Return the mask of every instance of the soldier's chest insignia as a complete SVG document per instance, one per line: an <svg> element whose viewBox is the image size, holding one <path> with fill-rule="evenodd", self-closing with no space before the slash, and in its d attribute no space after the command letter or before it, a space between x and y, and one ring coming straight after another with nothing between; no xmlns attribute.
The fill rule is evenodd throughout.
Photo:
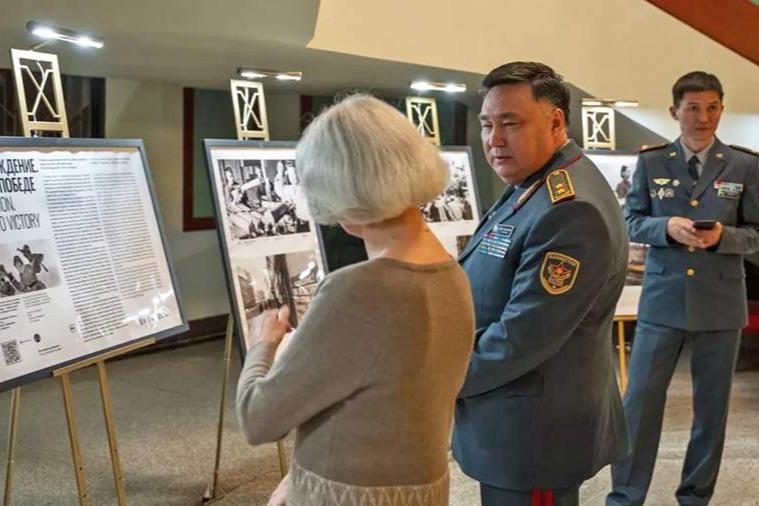
<svg viewBox="0 0 759 506"><path fill-rule="evenodd" d="M485 234L477 249L479 253L501 259L504 258L510 247L515 226L511 225L497 224L492 230Z"/></svg>
<svg viewBox="0 0 759 506"><path fill-rule="evenodd" d="M579 261L570 256L555 252L547 252L544 257L541 268L540 275L540 280L542 285L547 292L552 295L559 295L568 292L573 286L577 278L580 266Z"/></svg>
<svg viewBox="0 0 759 506"><path fill-rule="evenodd" d="M715 181L714 187L717 191L718 197L729 199L739 199L743 190L743 184L739 183L733 183L721 181Z"/></svg>
<svg viewBox="0 0 759 506"><path fill-rule="evenodd" d="M671 179L667 178L656 178L652 181L657 185L662 186L666 185L670 183Z"/></svg>
<svg viewBox="0 0 759 506"><path fill-rule="evenodd" d="M661 200L669 198L675 198L675 192L673 188L667 188L661 187L657 190L650 190L650 198L655 199Z"/></svg>

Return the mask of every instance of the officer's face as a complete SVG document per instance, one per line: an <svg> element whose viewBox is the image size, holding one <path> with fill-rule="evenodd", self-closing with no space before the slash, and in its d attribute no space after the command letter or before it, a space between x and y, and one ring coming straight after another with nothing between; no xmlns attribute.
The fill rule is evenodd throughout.
<svg viewBox="0 0 759 506"><path fill-rule="evenodd" d="M484 100L480 115L482 144L488 162L499 177L506 183L519 183L541 168L550 158L560 144L558 140L564 129L563 113L547 100L535 101L530 85L521 83L512 85L499 85L489 90Z"/></svg>
<svg viewBox="0 0 759 506"><path fill-rule="evenodd" d="M681 101L677 107L673 106L669 109L673 117L679 122L682 136L689 147L696 148L709 143L716 132L724 108L717 91L703 91L701 92L685 92Z"/></svg>

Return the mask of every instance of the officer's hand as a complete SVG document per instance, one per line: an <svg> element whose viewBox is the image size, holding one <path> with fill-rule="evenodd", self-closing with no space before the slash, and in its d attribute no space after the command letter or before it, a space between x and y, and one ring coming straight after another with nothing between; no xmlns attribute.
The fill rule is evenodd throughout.
<svg viewBox="0 0 759 506"><path fill-rule="evenodd" d="M722 234L723 228L722 224L718 221L715 226L712 230L697 230L696 233L699 237L700 243L699 247L705 249L713 246L719 243Z"/></svg>
<svg viewBox="0 0 759 506"><path fill-rule="evenodd" d="M693 221L687 218L681 217L671 217L667 223L667 235L679 243L689 246L703 248L702 241L693 225Z"/></svg>

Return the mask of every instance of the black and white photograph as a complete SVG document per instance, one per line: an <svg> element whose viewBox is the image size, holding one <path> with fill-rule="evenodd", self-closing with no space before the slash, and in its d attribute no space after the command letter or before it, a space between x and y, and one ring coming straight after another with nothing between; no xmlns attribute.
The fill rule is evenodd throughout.
<svg viewBox="0 0 759 506"><path fill-rule="evenodd" d="M449 185L444 192L431 202L421 208L427 222L433 223L466 221L474 219L473 206L473 200L470 184L469 170L462 158L447 158L451 177Z"/></svg>
<svg viewBox="0 0 759 506"><path fill-rule="evenodd" d="M632 177L637 161L637 155L623 154L608 154L588 153L589 157L596 165L602 173L617 197L620 206L624 206L627 195L631 187ZM628 270L626 278L626 286L640 286L642 283L647 251L647 245L635 243L630 243L629 248Z"/></svg>
<svg viewBox="0 0 759 506"><path fill-rule="evenodd" d="M298 199L297 182L294 160L233 160L226 159L218 161L230 233L234 239L240 240L305 233L310 231L310 225L304 202Z"/></svg>
<svg viewBox="0 0 759 506"><path fill-rule="evenodd" d="M620 204L624 205L627 195L630 190L632 182L632 176L635 169L637 159L637 155L621 154L605 154L589 153L588 157L594 162L606 179L614 192Z"/></svg>
<svg viewBox="0 0 759 506"><path fill-rule="evenodd" d="M246 333L250 328L255 318L266 310L273 309L286 305L290 307L290 323L294 328L302 318L315 293L322 276L316 251L303 251L242 259L237 257L232 260L235 278L240 290L247 324Z"/></svg>
<svg viewBox="0 0 759 506"><path fill-rule="evenodd" d="M0 245L0 298L10 297L47 289L59 286L61 281L58 265L53 259L52 248L49 242L44 240L37 240L21 244L8 243Z"/></svg>

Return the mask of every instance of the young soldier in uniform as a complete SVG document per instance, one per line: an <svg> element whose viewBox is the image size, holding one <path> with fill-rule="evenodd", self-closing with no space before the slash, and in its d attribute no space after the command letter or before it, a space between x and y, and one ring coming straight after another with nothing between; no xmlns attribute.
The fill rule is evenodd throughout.
<svg viewBox="0 0 759 506"><path fill-rule="evenodd" d="M692 72L681 77L673 87L672 117L680 123L681 137L674 142L641 150L625 210L631 241L650 244L624 403L632 444L632 454L612 466L613 489L607 499L607 506L643 504L651 481L660 438L666 391L684 343L692 346L691 371L693 382L694 420L679 487L675 496L681 505L707 505L713 493L722 454L731 385L741 330L747 323L747 305L744 278L743 255L759 250L759 201L756 188L759 181L759 157L745 148L725 146L715 135L724 106L722 86L716 76L702 72Z"/></svg>
<svg viewBox="0 0 759 506"><path fill-rule="evenodd" d="M465 383L456 404L453 452L463 471L479 481L483 506L577 505L579 485L607 464L624 456L629 448L609 340L615 307L625 281L628 243L619 203L602 174L566 134L569 94L559 75L542 63L513 62L492 70L483 82L486 93L480 116L484 151L491 167L509 186L481 224L459 258L471 281L476 317L476 340Z"/></svg>

